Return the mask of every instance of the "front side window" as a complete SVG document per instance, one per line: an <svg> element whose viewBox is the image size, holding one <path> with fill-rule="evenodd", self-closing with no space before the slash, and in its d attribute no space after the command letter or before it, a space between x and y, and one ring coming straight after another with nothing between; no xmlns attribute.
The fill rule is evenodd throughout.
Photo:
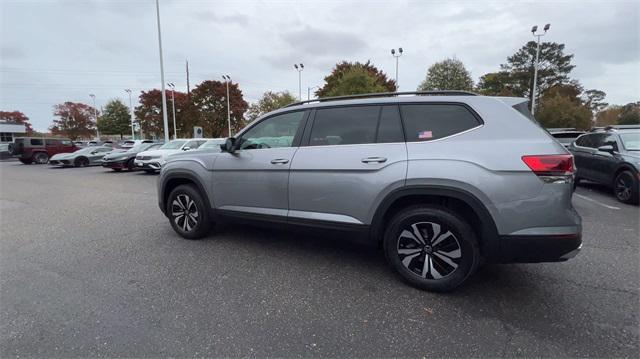
<svg viewBox="0 0 640 359"><path fill-rule="evenodd" d="M612 146L614 151L618 151L618 147L616 139L614 135L608 135L604 138L602 146L608 145Z"/></svg>
<svg viewBox="0 0 640 359"><path fill-rule="evenodd" d="M576 145L583 147L592 148L597 148L601 146L603 144L604 140L604 135L600 134L590 134L582 136L576 141Z"/></svg>
<svg viewBox="0 0 640 359"><path fill-rule="evenodd" d="M188 142L187 142L184 147L184 148L188 148L187 147L192 150L195 149L197 149L204 141L193 140Z"/></svg>
<svg viewBox="0 0 640 359"><path fill-rule="evenodd" d="M400 106L405 129L406 142L413 142L428 141L446 137L474 128L481 124L477 118L465 107L461 105L451 104L409 104Z"/></svg>
<svg viewBox="0 0 640 359"><path fill-rule="evenodd" d="M310 146L359 144L372 143L376 143L376 135L380 106L358 106L356 107L344 107L321 109L316 111L310 138Z"/></svg>
<svg viewBox="0 0 640 359"><path fill-rule="evenodd" d="M264 120L248 130L243 134L239 140L239 150L246 150L287 147L291 147L295 136L297 132L301 122L304 117L304 111L298 111L274 116Z"/></svg>

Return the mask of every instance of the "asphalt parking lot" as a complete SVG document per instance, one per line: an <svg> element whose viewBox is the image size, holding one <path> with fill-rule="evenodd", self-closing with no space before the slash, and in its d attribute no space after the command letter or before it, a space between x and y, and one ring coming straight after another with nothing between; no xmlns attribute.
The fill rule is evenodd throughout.
<svg viewBox="0 0 640 359"><path fill-rule="evenodd" d="M569 262L552 264L486 265L462 288L451 294L435 294L417 290L402 283L375 248L363 247L344 238L326 238L258 228L228 227L202 241L180 240L156 206L156 176L143 173L116 173L99 167L61 169L3 161L0 166L0 356L93 357L184 357L188 356L355 357L425 356L448 357L540 357L639 357L639 208L619 203L598 185L579 187L573 201L584 221L583 253Z"/></svg>

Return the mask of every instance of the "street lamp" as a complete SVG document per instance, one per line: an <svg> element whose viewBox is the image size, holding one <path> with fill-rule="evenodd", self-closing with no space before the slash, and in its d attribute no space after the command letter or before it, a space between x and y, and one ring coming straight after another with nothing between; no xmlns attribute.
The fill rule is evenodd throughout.
<svg viewBox="0 0 640 359"><path fill-rule="evenodd" d="M169 143L169 132L168 125L167 108L165 88L165 84L163 62L162 44L161 35L160 13L159 6L159 0L156 0L157 26L158 33L159 55L160 61L161 83L161 91L163 116L164 130L164 137L165 143Z"/></svg>
<svg viewBox="0 0 640 359"><path fill-rule="evenodd" d="M397 55L396 53L396 49L391 49L391 53L392 55L396 60L395 78L396 86L396 91L397 93L399 89L398 80L398 60L401 55L402 57L403 51L404 50L400 47L397 51Z"/></svg>
<svg viewBox="0 0 640 359"><path fill-rule="evenodd" d="M543 29L544 32L540 33L536 33L538 29L537 25L533 26L531 30L533 36L537 37L537 41L536 56L534 66L534 72L533 87L531 97L532 95L531 102L531 114L534 115L535 113L535 106L537 90L537 76L539 64L540 40L540 38L546 34L550 27L550 24L546 24Z"/></svg>
<svg viewBox="0 0 640 359"><path fill-rule="evenodd" d="M304 65L301 63L299 64L294 64L294 68L298 71L299 75L299 100L302 101L301 94L301 74L304 69Z"/></svg>
<svg viewBox="0 0 640 359"><path fill-rule="evenodd" d="M229 88L229 83L231 79L229 75L224 75L221 77L225 80L226 86L226 90L227 110L228 132L228 137L232 137L231 129L230 114L230 109Z"/></svg>
<svg viewBox="0 0 640 359"><path fill-rule="evenodd" d="M167 85L171 88L172 96L172 101L173 119L174 139L177 139L176 120L175 98L175 85L172 83L167 83Z"/></svg>
<svg viewBox="0 0 640 359"><path fill-rule="evenodd" d="M131 126L132 136L132 140L135 140L134 123L134 119L132 103L132 93L131 89L125 89L125 92L127 92L129 96L130 108L130 116Z"/></svg>
<svg viewBox="0 0 640 359"><path fill-rule="evenodd" d="M310 91L313 89L319 88L321 86L311 86L313 87L308 87L308 96L307 100L310 100Z"/></svg>
<svg viewBox="0 0 640 359"><path fill-rule="evenodd" d="M96 122L97 140L101 139L100 138L100 136L98 126L98 119L96 103L96 99L95 94L89 94L93 101L94 113L94 117Z"/></svg>

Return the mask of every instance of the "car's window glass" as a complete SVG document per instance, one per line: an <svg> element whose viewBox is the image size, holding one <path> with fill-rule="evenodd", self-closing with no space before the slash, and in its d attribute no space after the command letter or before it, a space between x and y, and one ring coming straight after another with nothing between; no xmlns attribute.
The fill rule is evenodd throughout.
<svg viewBox="0 0 640 359"><path fill-rule="evenodd" d="M67 146L69 146L73 143L69 140L62 140L60 141L62 145Z"/></svg>
<svg viewBox="0 0 640 359"><path fill-rule="evenodd" d="M624 133L619 135L625 149L631 151L640 151L640 133Z"/></svg>
<svg viewBox="0 0 640 359"><path fill-rule="evenodd" d="M243 150L284 147L291 147L295 136L298 130L300 124L304 116L304 111L298 111L275 116L267 119L259 123L243 134L239 141L240 144L239 149Z"/></svg>
<svg viewBox="0 0 640 359"><path fill-rule="evenodd" d="M42 139L31 139L30 142L31 145L35 146L39 146L43 145L43 143Z"/></svg>
<svg viewBox="0 0 640 359"><path fill-rule="evenodd" d="M601 146L609 145L612 146L615 151L618 151L618 147L615 136L613 135L608 135L604 138L603 142Z"/></svg>
<svg viewBox="0 0 640 359"><path fill-rule="evenodd" d="M602 145L604 139L604 135L600 134L591 134L580 137L576 143L579 146L591 148L596 148Z"/></svg>
<svg viewBox="0 0 640 359"><path fill-rule="evenodd" d="M178 149L182 147L182 145L186 143L186 141L182 140L173 140L160 147L160 149Z"/></svg>
<svg viewBox="0 0 640 359"><path fill-rule="evenodd" d="M220 145L225 142L222 140L210 140L206 142L198 149L220 149Z"/></svg>
<svg viewBox="0 0 640 359"><path fill-rule="evenodd" d="M45 139L45 143L48 145L59 145L60 143L60 141L55 139Z"/></svg>
<svg viewBox="0 0 640 359"><path fill-rule="evenodd" d="M404 136L402 130L402 126L400 118L399 110L397 106L384 106L382 109L379 121L376 142L381 143L404 142Z"/></svg>
<svg viewBox="0 0 640 359"><path fill-rule="evenodd" d="M407 142L420 141L428 141L449 136L476 127L481 124L465 106L450 104L410 104L401 106L401 111L405 129L405 134Z"/></svg>
<svg viewBox="0 0 640 359"><path fill-rule="evenodd" d="M201 143L201 142L197 140L193 140L186 143L185 148L188 147L190 149L195 149L199 147Z"/></svg>
<svg viewBox="0 0 640 359"><path fill-rule="evenodd" d="M376 139L376 133L380 108L379 106L359 106L355 107L344 107L321 109L317 109L310 138L310 146L331 145L341 145L356 144L375 143Z"/></svg>

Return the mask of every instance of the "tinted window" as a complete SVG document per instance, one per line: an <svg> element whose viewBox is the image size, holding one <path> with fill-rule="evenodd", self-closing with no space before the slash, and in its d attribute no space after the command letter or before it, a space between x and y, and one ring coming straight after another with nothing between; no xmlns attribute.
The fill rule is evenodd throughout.
<svg viewBox="0 0 640 359"><path fill-rule="evenodd" d="M604 139L604 135L600 134L591 134L580 137L576 142L576 145L584 147L592 148L596 148L602 145Z"/></svg>
<svg viewBox="0 0 640 359"><path fill-rule="evenodd" d="M310 146L329 145L340 145L355 144L374 143L376 139L376 133L380 108L379 106L359 106L357 107L346 107L322 109L316 111L316 113L311 133Z"/></svg>
<svg viewBox="0 0 640 359"><path fill-rule="evenodd" d="M42 139L31 139L30 142L31 145L34 146L39 146L43 145L43 143Z"/></svg>
<svg viewBox="0 0 640 359"><path fill-rule="evenodd" d="M441 138L465 131L481 124L468 109L461 105L439 104L426 104L414 105L401 105L402 116L405 128L405 134L407 142L418 141L427 141Z"/></svg>
<svg viewBox="0 0 640 359"><path fill-rule="evenodd" d="M377 142L379 143L404 142L404 136L402 130L402 126L399 113L399 110L397 106L384 106L382 109L378 126L377 137Z"/></svg>
<svg viewBox="0 0 640 359"><path fill-rule="evenodd" d="M304 111L298 111L274 116L266 119L256 125L243 134L239 141L240 143L240 149L256 149L286 147L291 147L294 139L304 115Z"/></svg>
<svg viewBox="0 0 640 359"><path fill-rule="evenodd" d="M618 147L616 139L614 135L608 135L604 138L602 146L607 145L611 145L615 151L618 151Z"/></svg>

